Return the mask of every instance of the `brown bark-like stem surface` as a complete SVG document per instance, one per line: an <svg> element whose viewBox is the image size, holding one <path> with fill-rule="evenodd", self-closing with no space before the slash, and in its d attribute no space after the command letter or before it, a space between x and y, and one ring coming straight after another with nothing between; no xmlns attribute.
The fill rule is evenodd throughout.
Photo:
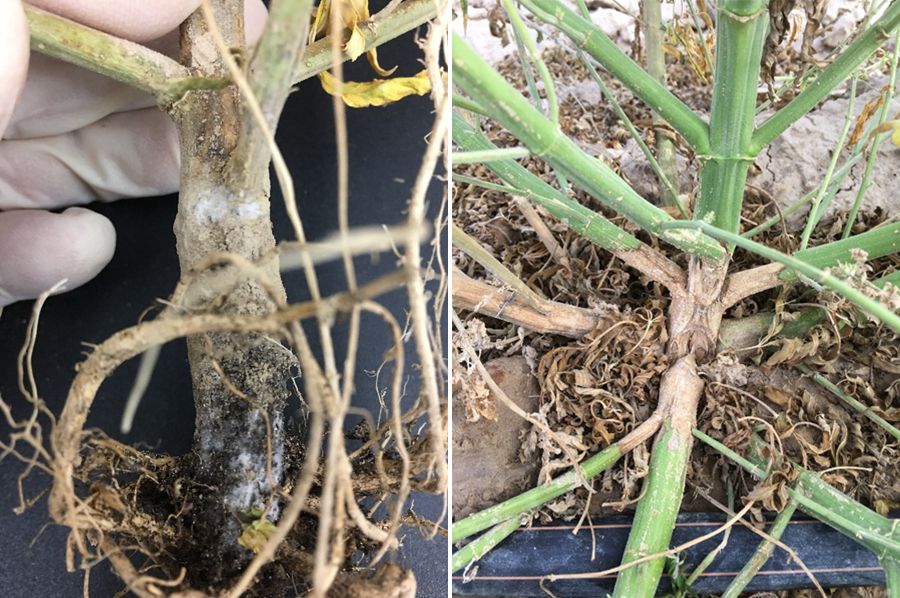
<svg viewBox="0 0 900 598"><path fill-rule="evenodd" d="M196 411L192 472L196 488L192 525L193 543L206 551L198 561L209 565L203 572L191 571L196 583L219 586L233 578L253 555L238 543L242 519L249 519L251 509L269 508L268 517L275 518L278 506L271 495L282 479L284 432L283 413L289 393L288 384L295 361L291 353L274 340L259 334L213 333L187 339ZM249 280L235 287L225 298L204 290L204 280L216 275L215 269L197 277L187 297L188 306L239 315L262 315L270 313L286 300L280 279L270 216L267 164L239 163L237 150L249 132L236 86L220 90L191 92L172 108L180 134L182 167L178 214L174 226L181 271L188 272L211 253L230 252L258 263L277 296L272 296L261 285ZM182 27L182 62L194 72L226 76L226 70L203 15L198 11ZM243 47L242 2L235 0L222 0L212 4L216 22L229 48ZM263 171L257 176L233 176L259 167Z"/></svg>
<svg viewBox="0 0 900 598"><path fill-rule="evenodd" d="M607 312L582 308L543 299L535 306L508 289L499 288L471 278L458 270L454 270L452 276L454 308L471 311L513 323L535 332L547 334L558 334L574 338L579 338L592 331L604 320L619 320L619 314L612 305Z"/></svg>

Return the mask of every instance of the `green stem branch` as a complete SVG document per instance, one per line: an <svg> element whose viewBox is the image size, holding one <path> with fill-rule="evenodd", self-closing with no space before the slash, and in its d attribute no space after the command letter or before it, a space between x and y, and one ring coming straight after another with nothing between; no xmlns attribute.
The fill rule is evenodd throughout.
<svg viewBox="0 0 900 598"><path fill-rule="evenodd" d="M698 152L705 153L709 150L709 129L706 122L629 57L600 29L568 8L558 0L522 0L522 4L536 15L539 19L556 27L564 33L580 48L587 52L663 118Z"/></svg>
<svg viewBox="0 0 900 598"><path fill-rule="evenodd" d="M884 14L868 28L830 65L821 72L810 85L789 103L763 123L753 134L751 151L754 155L785 131L795 122L808 113L836 87L848 78L852 72L878 48L887 41L892 33L900 24L900 0L892 0Z"/></svg>
<svg viewBox="0 0 900 598"><path fill-rule="evenodd" d="M855 104L857 92L857 83L858 79L854 77L851 82L850 96L844 125L836 144L823 181L820 185L818 192L813 200L801 238L800 250L807 249L812 232L820 220L829 202L823 202L830 185L840 155L853 120L853 111Z"/></svg>
<svg viewBox="0 0 900 598"><path fill-rule="evenodd" d="M665 54L663 48L661 6L660 0L642 0L641 7L643 22L645 60L648 74L663 86L666 82ZM663 205L676 206L683 211L680 205L677 190L672 190L666 186L666 182L674 181L676 185L679 179L676 164L675 146L673 141L661 127L666 123L654 109L655 131L655 141L659 164L662 171L658 176L661 186L661 197Z"/></svg>
<svg viewBox="0 0 900 598"><path fill-rule="evenodd" d="M167 108L191 89L220 89L229 83L226 79L197 77L188 69L169 57L136 43L119 38L31 6L25 5L25 11L28 22L32 49L38 52L104 75L154 95L162 108Z"/></svg>
<svg viewBox="0 0 900 598"><path fill-rule="evenodd" d="M817 373L803 363L794 366L799 370L810 377L818 384L829 391L833 395L841 400L854 410L870 420L896 439L900 441L900 430L873 412L870 408L854 398L845 393L835 384L820 374Z"/></svg>
<svg viewBox="0 0 900 598"><path fill-rule="evenodd" d="M897 520L889 519L867 508L828 484L817 475L794 464L794 468L798 474L794 485L787 487L788 494L803 511L870 549L882 560L900 558L900 528L897 524ZM712 448L733 460L758 479L764 479L766 472L761 466L742 457L698 430L694 430L693 435ZM758 450L766 445L759 437L752 435L750 445L753 460L761 464L767 463L760 455Z"/></svg>
<svg viewBox="0 0 900 598"><path fill-rule="evenodd" d="M584 238L609 251L626 264L638 270L650 278L659 282L671 290L683 286L684 275L680 268L660 252L641 242L600 215L559 191L512 159L485 163L486 167L512 188L507 188L454 174L452 178L525 198L542 207ZM454 142L464 150L488 150L497 148L487 137L454 112L452 131Z"/></svg>
<svg viewBox="0 0 900 598"><path fill-rule="evenodd" d="M612 223L601 215L565 195L512 159L484 163L486 168L515 189L515 194L526 198L545 209L580 235L601 247L610 251L634 249L641 247L642 243L636 238ZM490 151L498 149L488 138L454 111L452 125L453 142L465 151Z"/></svg>
<svg viewBox="0 0 900 598"><path fill-rule="evenodd" d="M577 487L580 483L578 473L573 469L550 482L532 489L496 505L469 516L453 524L451 528L451 543L456 543L478 532L489 528L512 517L516 517L542 506L547 502ZM610 446L580 464L582 474L584 479L588 480L609 468L618 461L623 453L618 442Z"/></svg>
<svg viewBox="0 0 900 598"><path fill-rule="evenodd" d="M753 555L726 589L721 598L738 598L745 588L758 573L769 559L774 551L775 545L770 539L764 539L759 545ZM791 519L797 508L797 503L791 500L774 520L768 532L769 536L775 540L779 540Z"/></svg>
<svg viewBox="0 0 900 598"><path fill-rule="evenodd" d="M717 23L716 70L710 120L710 155L702 156L703 163L700 174L700 193L694 219L710 221L719 228L733 232L738 231L747 173L755 155L750 148L762 51L768 23L765 0L725 0L719 7Z"/></svg>
<svg viewBox="0 0 900 598"><path fill-rule="evenodd" d="M471 563L479 559L519 528L530 515L526 514L513 517L496 525L487 532L452 554L451 563L451 574L465 568Z"/></svg>
<svg viewBox="0 0 900 598"><path fill-rule="evenodd" d="M454 166L476 163L489 163L489 162L520 159L528 157L531 153L527 148L517 147L511 147L507 148L503 148L454 152L451 156L451 161Z"/></svg>
<svg viewBox="0 0 900 598"><path fill-rule="evenodd" d="M889 135L881 134L876 136L868 155L864 172L853 204L848 215L846 224L842 234L843 239L848 237L851 233L864 198L870 184L875 161L878 157L880 146ZM890 64L890 74L888 87L883 100L883 105L877 120L878 125L882 124L889 118L896 87L897 69L900 58L900 36L895 36L895 45ZM864 147L867 143L868 138L856 145Z"/></svg>
<svg viewBox="0 0 900 598"><path fill-rule="evenodd" d="M664 233L661 224L673 220L666 212L648 202L603 163L585 152L553 123L537 110L497 72L481 59L463 39L454 33L452 44L452 61L455 83L470 97L487 108L500 123L524 143L533 153L564 174L599 200L656 236L688 252L716 259L722 257L724 252L718 243L702 235L673 235Z"/></svg>
<svg viewBox="0 0 900 598"><path fill-rule="evenodd" d="M306 42L313 0L280 0L273 3L267 19L265 29L254 51L247 77L253 94L257 99L266 122L271 129L275 128L283 106L291 87L294 66L298 59L302 59L302 51ZM260 147L266 145L259 142Z"/></svg>

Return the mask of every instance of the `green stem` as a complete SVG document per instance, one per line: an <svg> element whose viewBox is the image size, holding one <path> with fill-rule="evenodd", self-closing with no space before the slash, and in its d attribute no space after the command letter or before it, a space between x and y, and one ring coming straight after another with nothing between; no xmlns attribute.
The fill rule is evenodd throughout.
<svg viewBox="0 0 900 598"><path fill-rule="evenodd" d="M824 186L824 182L815 188L786 208L757 226L741 235L747 238L752 238L777 224L788 216L797 211L818 196ZM862 153L855 151L836 172L827 189L826 201L830 202L833 197L840 188L840 185L853 166L861 159Z"/></svg>
<svg viewBox="0 0 900 598"><path fill-rule="evenodd" d="M548 68L542 59L534 40L529 33L512 0L501 0L505 10L508 15L516 36L524 48L528 59L533 65L544 85L548 106L547 114L550 120L559 123L559 107L554 84ZM540 97L536 96L534 100L540 104Z"/></svg>
<svg viewBox="0 0 900 598"><path fill-rule="evenodd" d="M544 85L547 98L547 116L553 123L559 123L559 108L557 96L554 84L547 67L515 4L513 0L501 0L513 29L513 34L517 47L517 52L524 76L531 101L537 110L544 112L543 103L532 71L532 67L536 70ZM554 173L561 189L568 190L569 185L564 175L556 170Z"/></svg>
<svg viewBox="0 0 900 598"><path fill-rule="evenodd" d="M553 123L538 111L500 75L481 59L462 38L454 33L452 43L452 63L455 84L477 102L487 107L502 125L527 146L533 153L569 177L585 190L612 209L620 213L651 233L687 252L716 259L722 257L724 252L718 243L702 235L673 235L663 232L662 223L673 220L666 212L648 202L639 195L607 166L585 152Z"/></svg>
<svg viewBox="0 0 900 598"><path fill-rule="evenodd" d="M721 542L712 550L703 559L694 569L687 578L687 585L689 589L715 560L720 553L726 548L730 538L731 530L730 526L724 533ZM727 494L727 505L729 513L734 511L734 492L733 485L730 480L726 480L727 486L726 490Z"/></svg>
<svg viewBox="0 0 900 598"><path fill-rule="evenodd" d="M889 223L855 236L835 241L822 245L796 252L793 257L817 268L823 268L835 265L839 263L852 263L854 259L852 253L852 249L861 249L865 250L870 260L900 252L900 221ZM797 275L785 269L780 276L784 280L795 280Z"/></svg>
<svg viewBox="0 0 900 598"><path fill-rule="evenodd" d="M869 27L833 62L818 75L813 82L789 103L763 123L753 134L751 153L756 154L798 120L808 113L836 87L847 79L855 68L868 58L877 48L884 44L900 23L900 0L892 0L882 17Z"/></svg>
<svg viewBox="0 0 900 598"><path fill-rule="evenodd" d="M641 5L643 21L644 42L646 66L648 74L655 80L664 86L666 82L665 57L662 40L662 28L661 5L659 0L642 0ZM655 140L659 163L663 174L659 178L662 188L661 197L663 205L679 206L677 190L671 190L665 186L665 182L678 181L678 175L676 165L675 147L672 139L657 126L655 133ZM664 125L658 113L654 110L655 125Z"/></svg>
<svg viewBox="0 0 900 598"><path fill-rule="evenodd" d="M453 244L466 253L504 284L516 293L533 307L540 309L545 300L535 291L528 286L496 258L474 238L467 234L451 222L452 238Z"/></svg>
<svg viewBox="0 0 900 598"><path fill-rule="evenodd" d="M719 229L704 222L696 221L674 221L663 226L674 228L697 228L712 236L734 244L768 259L782 264L797 273L801 274L839 294L885 324L896 332L900 332L900 317L890 308L840 279L808 263L801 254L807 252L800 252L795 256L788 256L776 250L744 238L737 234ZM834 257L831 253L827 255L816 255L817 258ZM892 242L895 249L900 240L895 238ZM844 241L839 241L828 245L836 245Z"/></svg>
<svg viewBox="0 0 900 598"><path fill-rule="evenodd" d="M484 107L467 97L457 94L453 94L452 99L452 104L454 108L466 110L486 117L490 117L490 115Z"/></svg>
<svg viewBox="0 0 900 598"><path fill-rule="evenodd" d="M897 520L888 519L867 508L825 482L817 475L794 464L794 469L798 473L794 486L788 487L788 495L796 502L802 510L873 551L881 559L888 557L896 559L900 557L900 528ZM694 430L694 435L717 451L733 460L750 473L759 479L763 479L767 473L763 468L738 455L698 430ZM750 441L751 450L757 450L754 459L762 463L766 461L758 453L758 449L767 446L755 434Z"/></svg>
<svg viewBox="0 0 900 598"><path fill-rule="evenodd" d="M576 471L573 469L548 483L543 484L508 500L469 516L451 525L451 543L455 543L478 532L489 528L512 517L516 517L542 506L547 502L577 487L580 481ZM581 463L581 471L584 479L590 479L606 470L618 461L622 453L618 444L614 444Z"/></svg>
<svg viewBox="0 0 900 598"><path fill-rule="evenodd" d="M876 280L872 284L878 288L883 289L887 284L891 284L895 287L900 288L900 270L897 270Z"/></svg>
<svg viewBox="0 0 900 598"><path fill-rule="evenodd" d="M26 5L25 11L28 22L32 49L38 52L104 75L152 94L156 97L161 107L166 108L191 89L216 89L226 86L229 81L219 78L194 77L190 70L168 57L139 44L116 37L33 7Z"/></svg>
<svg viewBox="0 0 900 598"><path fill-rule="evenodd" d="M269 127L273 129L277 126L279 116L291 88L294 63L300 55L306 42L313 0L280 0L271 6L264 31L258 42L248 69L248 81ZM259 145L264 145L260 139Z"/></svg>
<svg viewBox="0 0 900 598"><path fill-rule="evenodd" d="M876 137L873 143L868 156L864 173L853 204L850 211L842 234L842 238L848 237L856 220L858 212L870 183L875 161L881 145L889 135L881 134ZM878 120L878 124L885 122L889 117L896 86L897 68L900 57L900 36L895 36L895 45L892 57L889 84ZM857 145L865 145L864 141Z"/></svg>
<svg viewBox="0 0 900 598"><path fill-rule="evenodd" d="M774 551L775 545L770 539L764 539L759 545L753 555L726 589L721 598L738 598L748 584L757 574L769 559ZM797 508L797 503L791 500L774 520L768 532L769 536L776 540L780 539L790 520Z"/></svg>
<svg viewBox="0 0 900 598"><path fill-rule="evenodd" d="M710 222L722 230L738 232L747 173L755 155L750 149L762 52L768 21L765 0L727 0L720 3L717 22L716 67L710 122L710 155L700 157L704 160L700 175L700 194L693 218Z"/></svg>
<svg viewBox="0 0 900 598"><path fill-rule="evenodd" d="M715 64L708 45L706 42L706 37L703 33L703 24L696 6L694 0L686 0L697 32L697 36L700 41L708 68L713 79L715 78Z"/></svg>
<svg viewBox="0 0 900 598"><path fill-rule="evenodd" d="M876 414L868 407L856 399L846 394L836 385L804 364L797 364L796 368L813 379L818 384L830 392L848 405L854 410L869 419L896 439L900 440L900 430Z"/></svg>
<svg viewBox="0 0 900 598"><path fill-rule="evenodd" d="M850 97L845 122L836 145L824 178L812 203L805 227L801 236L800 250L806 249L812 232L820 220L828 204L822 202L834 174L838 159L841 153L853 119L853 111L855 104L858 79L853 77L851 83Z"/></svg>
<svg viewBox="0 0 900 598"><path fill-rule="evenodd" d="M484 164L488 169L505 182L515 188L515 195L524 197L547 210L550 214L559 219L575 232L601 247L610 251L637 249L643 245L638 239L621 229L599 214L568 197L513 160L505 160ZM468 151L496 149L495 145L483 134L454 111L452 125L452 134L454 142L461 148ZM504 192L512 192L506 188Z"/></svg>
<svg viewBox="0 0 900 598"><path fill-rule="evenodd" d="M666 422L653 448L647 479L644 485L643 495L637 508L622 561L623 565L648 555L664 551L668 548L681 502L692 443L691 434L685 435ZM613 594L614 598L637 598L654 596L665 564L665 558L659 558L642 562L619 573Z"/></svg>
<svg viewBox="0 0 900 598"><path fill-rule="evenodd" d="M884 570L886 579L887 594L888 598L900 598L900 559L890 558L881 559L881 564Z"/></svg>
<svg viewBox="0 0 900 598"><path fill-rule="evenodd" d="M453 554L451 558L451 573L464 569L471 563L480 559L503 540L517 530L528 516L515 516L498 524L481 536L463 547Z"/></svg>
<svg viewBox="0 0 900 598"><path fill-rule="evenodd" d="M600 29L568 8L558 0L522 0L522 4L536 15L539 19L556 27L564 33L580 48L586 51L635 94L657 112L698 152L705 153L709 147L709 130L707 124L683 102L652 77L628 56Z"/></svg>
<svg viewBox="0 0 900 598"><path fill-rule="evenodd" d="M796 318L792 320L784 322L780 335L789 338L799 338L805 335L810 329L824 320L827 314L826 309L819 307L810 307L800 311ZM837 326L841 327L840 322Z"/></svg>
<svg viewBox="0 0 900 598"><path fill-rule="evenodd" d="M360 28L364 35L366 51L379 46L417 28L435 17L440 4L434 0L406 0L397 5L390 13L383 17L379 13L369 22L361 24ZM309 45L294 66L293 81L297 84L330 68L332 64L331 49L331 41L328 36ZM350 56L343 51L341 57L344 61L350 60Z"/></svg>
<svg viewBox="0 0 900 598"><path fill-rule="evenodd" d="M677 360L663 375L660 381L659 401L671 401L665 419L653 445L648 475L645 480L622 560L622 566L630 565L619 573L614 590L613 598L650 598L654 596L665 566L665 556L636 563L632 562L668 550L683 495L693 441L692 432L697 406L704 384L696 372L696 364L691 354Z"/></svg>
<svg viewBox="0 0 900 598"><path fill-rule="evenodd" d="M470 151L454 152L451 156L451 161L453 165L462 165L476 163L486 163L510 159L519 159L527 157L531 154L527 148L517 147L512 147L508 148L502 148Z"/></svg>
<svg viewBox="0 0 900 598"><path fill-rule="evenodd" d="M636 142L649 163L652 169L665 188L665 194L672 198L681 215L685 218L689 217L686 209L672 180L666 175L633 123L624 111L615 96L603 80L590 60L581 50L577 50L578 57L588 70L592 78L601 90L602 94L612 107L617 116L627 129L632 139ZM583 16L589 17L589 12L584 0L577 0L579 9ZM677 182L677 172L674 178Z"/></svg>
<svg viewBox="0 0 900 598"><path fill-rule="evenodd" d="M523 39L528 32L521 34L513 22L513 38L516 44L516 52L525 81L530 100L537 109L543 112L543 103L535 79L534 73L531 66L528 61L527 52Z"/></svg>
<svg viewBox="0 0 900 598"><path fill-rule="evenodd" d="M900 531L895 520L890 520L867 508L825 482L817 475L804 469L797 467L800 473L796 483L796 489L790 493L804 511L812 515L873 551L880 558L887 556L900 559Z"/></svg>
<svg viewBox="0 0 900 598"><path fill-rule="evenodd" d="M766 470L755 464L748 459L740 455L720 442L714 439L695 427L691 433L701 441L739 465L746 471L758 479L764 479L766 475Z"/></svg>

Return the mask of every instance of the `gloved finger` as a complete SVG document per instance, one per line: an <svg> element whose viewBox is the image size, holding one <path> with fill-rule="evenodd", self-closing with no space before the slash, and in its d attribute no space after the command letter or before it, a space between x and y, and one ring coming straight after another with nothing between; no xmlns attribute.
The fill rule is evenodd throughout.
<svg viewBox="0 0 900 598"><path fill-rule="evenodd" d="M44 138L4 141L0 144L0 209L54 208L99 200L109 201L125 197L143 197L172 193L179 188L179 149L175 127L169 117L154 107L131 112L112 114L96 123L71 133Z"/></svg>
<svg viewBox="0 0 900 598"><path fill-rule="evenodd" d="M4 140L26 139L59 135L80 129L114 113L156 106L154 97L133 87L122 84L107 77L37 53L32 56L27 79L10 121L3 135Z"/></svg>
<svg viewBox="0 0 900 598"><path fill-rule="evenodd" d="M0 40L3 40L3 50L0 54L0 136L7 126L25 80L25 76L28 69L29 48L28 31L23 10L19 0L3 0L0 4Z"/></svg>
<svg viewBox="0 0 900 598"><path fill-rule="evenodd" d="M157 38L173 30L199 6L199 0L104 0L92 0L88 2L81 0L28 0L35 6L108 33L134 41L145 41Z"/></svg>
<svg viewBox="0 0 900 598"><path fill-rule="evenodd" d="M60 214L35 210L15 211L0 213L0 307L21 300L34 298L63 279L67 280L64 290L70 290L80 286L95 277L112 258L115 247L115 231L108 218L83 208L71 208Z"/></svg>
<svg viewBox="0 0 900 598"><path fill-rule="evenodd" d="M123 112L157 105L153 97L132 87L121 84L105 76L35 53L32 57L25 85L3 137L7 139L21 139L58 135L79 129L116 112ZM256 43L265 25L266 9L260 0L248 0L245 4L245 32L248 45ZM147 44L151 49L175 57L178 52L179 36L176 30Z"/></svg>

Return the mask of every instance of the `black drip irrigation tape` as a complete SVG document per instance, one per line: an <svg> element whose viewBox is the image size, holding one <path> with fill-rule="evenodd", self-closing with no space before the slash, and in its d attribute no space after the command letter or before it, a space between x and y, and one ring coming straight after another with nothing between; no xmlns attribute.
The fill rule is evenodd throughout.
<svg viewBox="0 0 900 598"><path fill-rule="evenodd" d="M631 523L630 517L617 516L595 521L592 526L584 524L577 535L573 535L574 524L565 523L519 529L470 568L465 582L462 570L452 575L452 590L455 595L524 597L549 595L540 587L542 577L554 574L596 572L612 568L620 564ZM884 572L873 553L845 536L818 521L798 515L789 523L780 540L795 552L823 587L884 586ZM722 594L755 551L762 538L740 524L734 524L727 545L690 588L699 594ZM747 586L746 591L758 592L813 588L811 580L784 549L776 547L769 561ZM543 585L558 597L602 597L613 590L615 573L601 578L545 581ZM686 513L679 516L670 546L676 546L708 533L721 526L727 518L719 513ZM682 551L680 569L686 577L722 540L721 534ZM672 591L672 580L669 575L664 575L657 593L662 594ZM596 543L592 562L592 528Z"/></svg>

